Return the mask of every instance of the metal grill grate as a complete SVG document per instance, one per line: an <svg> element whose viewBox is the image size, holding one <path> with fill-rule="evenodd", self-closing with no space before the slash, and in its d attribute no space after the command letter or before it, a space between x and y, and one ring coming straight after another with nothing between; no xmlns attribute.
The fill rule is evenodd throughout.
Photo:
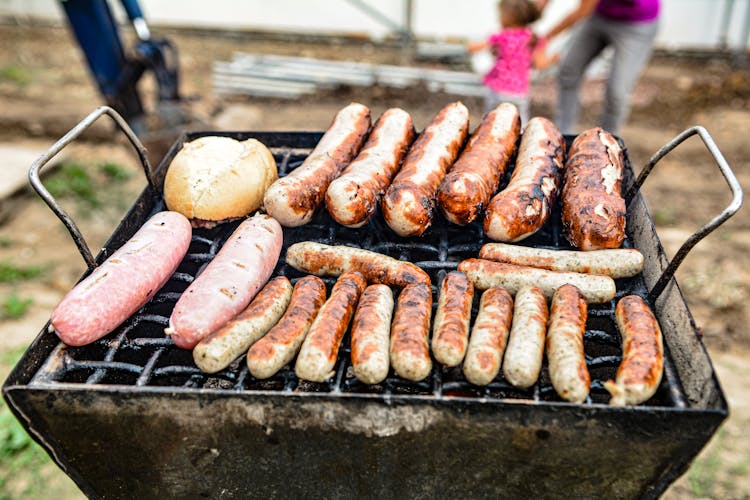
<svg viewBox="0 0 750 500"><path fill-rule="evenodd" d="M65 384L148 386L246 391L270 391L288 394L334 393L387 399L403 397L452 397L500 400L561 401L550 384L546 360L539 381L527 391L515 388L502 379L502 373L488 386L480 388L466 382L460 368L445 368L434 362L432 374L422 382L409 382L391 374L382 384L371 386L359 382L352 374L348 333L344 338L333 378L327 383L313 383L297 380L292 364L270 379L258 380L249 375L244 355L218 374L205 374L194 365L191 351L179 349L163 332L176 301L204 264L210 261L238 224L233 222L211 229L194 230L190 249L175 274L151 301L110 335L88 346L73 348L60 344L31 381L31 385ZM379 213L368 225L358 229L349 229L336 224L324 211L320 211L309 225L284 230L284 250L275 274L287 276L294 282L303 275L282 262L285 249L295 242L312 240L324 243L357 246L416 263L430 275L433 284L434 308L437 302L437 288L447 271L453 270L461 260L475 256L486 241L480 223L462 227L451 225L438 216L432 228L421 238L399 238L383 223ZM620 338L615 325L614 310L617 299L627 294L648 295L642 276L616 280L618 293L614 300L606 304L590 305L584 344L587 364L591 375L591 393L586 403L606 403L610 399L602 383L614 377L621 358ZM668 353L666 353L665 374L658 392L646 405L686 407L685 399ZM559 206L541 231L524 241L526 245L548 248L570 248L562 233ZM281 147L272 149L282 175L301 164L310 149ZM476 292L473 313L475 318L480 293ZM336 278L324 278L329 291ZM628 238L623 246L633 246ZM164 210L162 202L155 210Z"/></svg>

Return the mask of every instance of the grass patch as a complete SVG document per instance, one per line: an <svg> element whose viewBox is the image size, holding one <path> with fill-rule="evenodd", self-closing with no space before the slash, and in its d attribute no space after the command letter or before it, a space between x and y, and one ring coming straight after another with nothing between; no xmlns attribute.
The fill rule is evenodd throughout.
<svg viewBox="0 0 750 500"><path fill-rule="evenodd" d="M96 194L96 190L92 179L86 169L80 164L73 162L69 162L61 165L57 171L46 179L44 184L48 191L56 198L74 198L88 206L94 208L100 206L101 203Z"/></svg>
<svg viewBox="0 0 750 500"><path fill-rule="evenodd" d="M43 449L35 443L7 407L4 400L0 400L0 499L23 498L42 498L45 491L45 480L41 472L41 468L50 464L51 460ZM0 353L0 371L5 375L18 360L26 349L21 348Z"/></svg>
<svg viewBox="0 0 750 500"><path fill-rule="evenodd" d="M25 86L32 82L31 74L25 67L18 65L11 65L0 68L0 81L11 82L19 86Z"/></svg>
<svg viewBox="0 0 750 500"><path fill-rule="evenodd" d="M29 298L20 298L16 292L14 292L0 301L0 318L5 319L17 319L23 317L26 313L28 309L32 304L33 300Z"/></svg>
<svg viewBox="0 0 750 500"><path fill-rule="evenodd" d="M6 261L4 262L0 262L0 283L12 283L32 279L41 275L45 270L39 266L19 266L10 261Z"/></svg>
<svg viewBox="0 0 750 500"><path fill-rule="evenodd" d="M112 162L107 162L99 165L98 170L106 177L111 180L118 182L123 182L131 178L133 176L130 172L120 165Z"/></svg>
<svg viewBox="0 0 750 500"><path fill-rule="evenodd" d="M721 442L725 439L725 434L723 428L718 431L712 448L703 456L698 458L689 469L688 475L688 479L692 492L697 497L712 497L717 485L717 475L722 464L720 456L722 447Z"/></svg>
<svg viewBox="0 0 750 500"><path fill-rule="evenodd" d="M127 181L132 175L125 167L113 162L106 162L93 166L74 161L69 161L61 164L57 170L45 179L44 184L48 191L58 200L68 199L73 201L79 216L87 217L93 214L91 209L100 208L112 205L112 191L111 187L113 183L118 184Z"/></svg>

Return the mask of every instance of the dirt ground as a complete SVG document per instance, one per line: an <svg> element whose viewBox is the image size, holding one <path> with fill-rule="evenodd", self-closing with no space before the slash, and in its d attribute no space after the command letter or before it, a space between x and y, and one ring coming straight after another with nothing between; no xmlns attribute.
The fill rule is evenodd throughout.
<svg viewBox="0 0 750 500"><path fill-rule="evenodd" d="M750 423L750 392L745 381L750 373L750 309L747 305L750 291L750 219L746 208L699 244L685 260L676 276L699 326L730 403L732 415L692 467L669 491L665 498L750 498L750 439L746 431ZM218 97L211 92L211 62L230 59L234 51L259 52L399 64L409 59L401 49L358 41L294 42L251 36L222 36L165 31L180 49L183 94L193 98L190 109L208 128L230 130L320 130L327 127L335 111L354 99L370 106L375 116L387 107L399 105L411 113L419 130L443 104L459 98L472 110L472 124L478 124L481 112L481 99L435 93L422 89L351 88L327 91L301 101ZM637 171L657 149L685 128L700 124L708 129L746 190L750 184L750 143L745 139L750 126L750 74L723 58L690 58L656 54L634 92L632 116L621 134ZM0 76L0 142L45 149L101 102L80 52L65 29L0 24L0 68L17 68L25 78ZM38 277L21 282L0 283L0 298L13 294L33 300L22 318L1 320L0 350L26 345L38 332L56 303L82 272L84 264L65 230L44 205L27 188L0 206L0 261L43 268ZM731 199L727 185L699 139L693 138L660 163L643 190L662 241L670 256L698 228L723 210ZM107 160L123 166L133 176L116 184L97 174L96 185L104 203L97 207L70 205L92 249L100 247L145 184L134 155L121 140L112 140L109 127L103 126L65 151L65 157L90 166ZM551 79L542 79L533 84L532 114L554 115L555 89ZM601 102L602 82L591 81L584 86L582 126L594 126Z"/></svg>

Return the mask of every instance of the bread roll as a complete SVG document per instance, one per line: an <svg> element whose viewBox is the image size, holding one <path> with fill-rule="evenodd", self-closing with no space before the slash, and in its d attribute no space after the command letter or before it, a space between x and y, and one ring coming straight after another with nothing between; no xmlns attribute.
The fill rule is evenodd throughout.
<svg viewBox="0 0 750 500"><path fill-rule="evenodd" d="M172 161L167 172L164 185L164 196L168 209L179 212L190 219L193 226L210 227L217 223L246 216L260 207L265 191L278 177L276 163L270 151L259 141L251 139L240 142L229 137L205 136L184 144Z"/></svg>

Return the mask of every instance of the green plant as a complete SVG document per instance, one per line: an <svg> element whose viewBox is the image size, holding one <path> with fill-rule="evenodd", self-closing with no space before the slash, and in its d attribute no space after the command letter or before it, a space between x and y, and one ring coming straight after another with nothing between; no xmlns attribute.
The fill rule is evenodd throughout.
<svg viewBox="0 0 750 500"><path fill-rule="evenodd" d="M720 457L720 453L722 448L721 444L725 438L724 429L720 429L714 439L713 447L709 448L701 457L697 458L688 471L688 478L693 494L699 497L712 497L717 483L717 476L722 463Z"/></svg>
<svg viewBox="0 0 750 500"><path fill-rule="evenodd" d="M92 207L99 207L101 203L97 196L93 181L85 168L81 165L74 162L62 164L57 171L45 180L45 185L48 191L55 197L72 197L77 199Z"/></svg>
<svg viewBox="0 0 750 500"><path fill-rule="evenodd" d="M0 317L5 318L16 319L24 316L26 313L29 307L33 302L33 300L29 298L21 299L15 291L12 294L4 298L0 304L1 306L0 313Z"/></svg>
<svg viewBox="0 0 750 500"><path fill-rule="evenodd" d="M111 162L107 162L102 164L98 167L100 172L110 179L116 181L120 182L128 180L132 176L130 172L123 167L115 163Z"/></svg>
<svg viewBox="0 0 750 500"><path fill-rule="evenodd" d="M41 468L51 461L41 447L37 445L6 406L4 401L0 400L0 499L21 498L36 498L43 490L44 483L40 472ZM0 358L0 370L5 373L15 364L25 349L18 349L11 351L3 352Z"/></svg>
<svg viewBox="0 0 750 500"><path fill-rule="evenodd" d="M32 79L29 71L21 65L11 65L0 68L0 81L6 81L14 83L20 86L25 86L29 84Z"/></svg>
<svg viewBox="0 0 750 500"><path fill-rule="evenodd" d="M0 262L0 282L5 283L26 280L34 278L42 274L44 270L41 266L19 266L10 261L6 261L4 262Z"/></svg>

